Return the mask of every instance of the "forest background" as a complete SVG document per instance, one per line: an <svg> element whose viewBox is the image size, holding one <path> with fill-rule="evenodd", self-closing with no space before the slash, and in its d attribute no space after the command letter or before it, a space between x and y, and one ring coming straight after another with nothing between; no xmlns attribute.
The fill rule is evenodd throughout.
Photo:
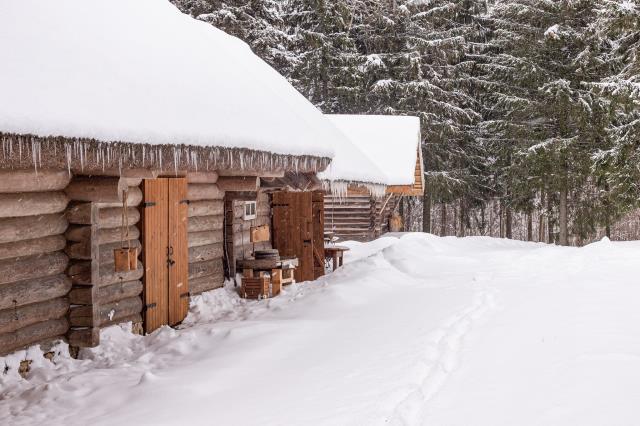
<svg viewBox="0 0 640 426"><path fill-rule="evenodd" d="M179 9L244 40L261 57L287 78L304 95L325 113L416 115L421 118L426 179L425 196L404 199L399 208L408 230L422 230L441 235L486 235L578 246L605 236L622 240L640 238L640 105L640 8L637 0L520 0L498 1L456 0L173 0Z"/></svg>

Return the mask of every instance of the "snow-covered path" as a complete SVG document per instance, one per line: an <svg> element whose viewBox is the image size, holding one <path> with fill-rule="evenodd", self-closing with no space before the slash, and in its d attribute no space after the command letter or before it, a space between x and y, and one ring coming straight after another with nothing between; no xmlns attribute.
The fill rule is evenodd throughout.
<svg viewBox="0 0 640 426"><path fill-rule="evenodd" d="M640 396L640 311L637 307L640 294L640 244L600 242L580 250L486 238L440 238L420 233L400 238L384 238L368 244L353 243L346 267L316 282L290 286L282 296L269 301L245 302L226 290L213 291L198 300L182 330L163 329L147 337L134 336L116 327L107 330L100 348L87 353L81 362L58 356L56 365L40 360L25 382L12 371L0 378L0 417L12 424L96 424L313 425L637 424L640 420L636 404Z"/></svg>

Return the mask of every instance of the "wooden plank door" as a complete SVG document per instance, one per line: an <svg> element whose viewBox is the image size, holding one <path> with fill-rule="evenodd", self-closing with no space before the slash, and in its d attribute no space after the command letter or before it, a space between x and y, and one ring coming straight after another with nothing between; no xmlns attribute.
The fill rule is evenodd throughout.
<svg viewBox="0 0 640 426"><path fill-rule="evenodd" d="M187 216L188 215L187 182L186 178L169 179L168 192L168 221L169 249L168 270L169 274L168 287L168 302L169 306L168 315L168 321L170 325L178 324L186 317L189 306L188 259Z"/></svg>
<svg viewBox="0 0 640 426"><path fill-rule="evenodd" d="M168 323L168 275L166 251L168 246L168 183L167 179L152 179L143 181L144 201L142 211L142 230L143 248L142 257L145 270L143 295L144 303L144 317L145 331L150 332Z"/></svg>
<svg viewBox="0 0 640 426"><path fill-rule="evenodd" d="M314 260L314 280L324 275L324 193L320 191L315 191L312 195L312 210L313 232L312 241Z"/></svg>
<svg viewBox="0 0 640 426"><path fill-rule="evenodd" d="M142 217L143 260L145 269L143 298L145 307L144 314L145 331L149 333L164 325L176 325L186 317L189 302L187 220L188 208L186 178L159 178L144 180L143 185L144 199Z"/></svg>
<svg viewBox="0 0 640 426"><path fill-rule="evenodd" d="M296 281L314 280L313 230L312 211L312 192L275 192L273 196L273 240L274 248L278 249L281 256L294 256L298 258L299 265L295 272Z"/></svg>

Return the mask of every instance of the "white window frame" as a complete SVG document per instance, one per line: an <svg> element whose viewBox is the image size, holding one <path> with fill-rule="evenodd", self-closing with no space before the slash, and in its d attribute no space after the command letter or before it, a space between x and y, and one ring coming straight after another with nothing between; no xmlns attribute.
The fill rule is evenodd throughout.
<svg viewBox="0 0 640 426"><path fill-rule="evenodd" d="M244 206L243 220L249 220L256 219L257 215L257 202L255 201L245 201Z"/></svg>

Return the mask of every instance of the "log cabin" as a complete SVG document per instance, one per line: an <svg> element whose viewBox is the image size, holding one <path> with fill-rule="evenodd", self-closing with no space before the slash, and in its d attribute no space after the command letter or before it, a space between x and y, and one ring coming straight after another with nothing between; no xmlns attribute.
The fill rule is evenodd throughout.
<svg viewBox="0 0 640 426"><path fill-rule="evenodd" d="M321 174L328 190L325 199L325 233L340 240L370 241L389 231L389 220L402 196L422 196L424 191L424 169L422 156L420 122L418 117L406 116L357 115L326 115L347 137L361 154L355 155L340 147L336 147L336 151L330 168ZM366 158L371 165L364 165L362 156Z"/></svg>
<svg viewBox="0 0 640 426"><path fill-rule="evenodd" d="M0 47L4 65L0 70L0 145L0 356L35 344L48 345L63 338L76 348L99 345L101 328L130 321L135 332L147 333L165 325L176 325L186 317L191 296L222 286L225 277L235 278L237 260L248 257L255 248L275 248L301 259L296 279L312 279L320 273L314 255L322 241L322 185L316 174L329 166L335 145L350 143L344 135L272 68L255 56L245 44L207 24L183 15L167 1L127 1L70 0L16 3L0 14L0 25L6 38ZM266 225L274 228L257 242L251 240L251 230ZM119 250L136 255L126 258L123 270ZM301 228L321 237L303 235Z"/></svg>

